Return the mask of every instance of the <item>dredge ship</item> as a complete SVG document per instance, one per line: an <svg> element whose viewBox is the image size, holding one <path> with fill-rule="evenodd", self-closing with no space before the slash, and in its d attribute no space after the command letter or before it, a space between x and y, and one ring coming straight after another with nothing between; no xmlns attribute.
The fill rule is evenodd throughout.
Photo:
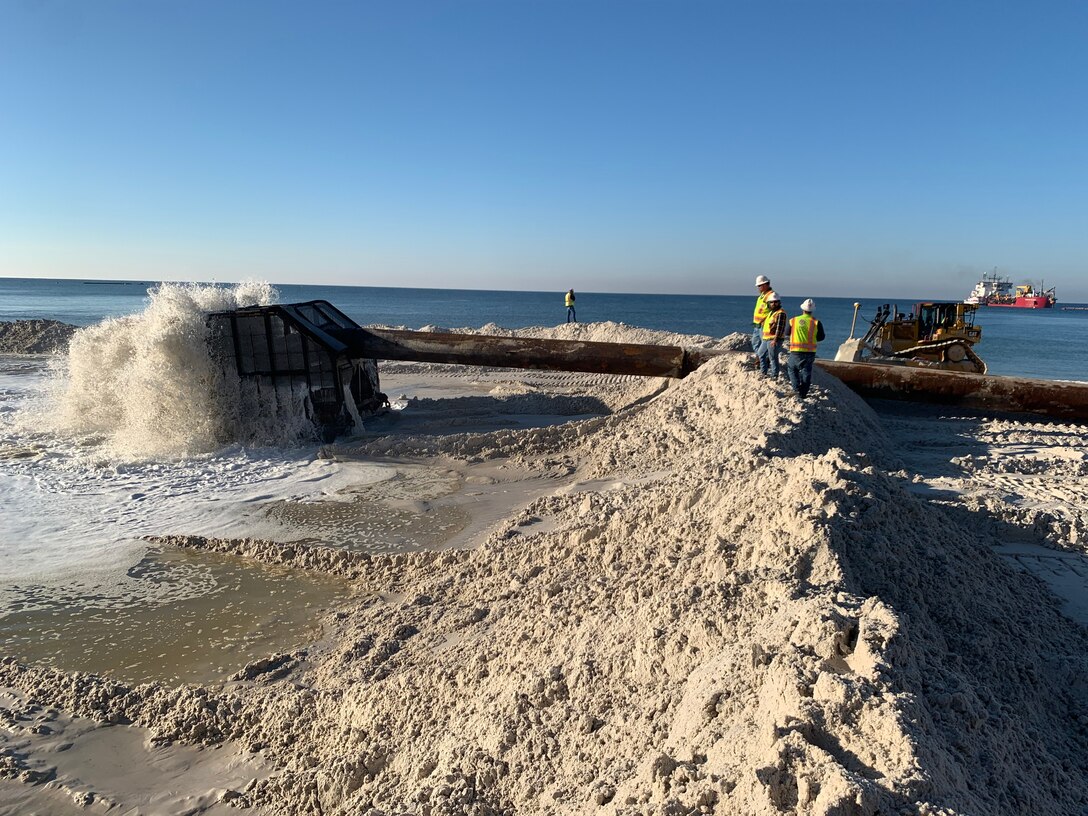
<svg viewBox="0 0 1088 816"><path fill-rule="evenodd" d="M1008 277L998 275L996 269L992 274L984 275L963 303L971 305L1036 309L1053 307L1057 300L1054 288L1043 289L1041 284L1038 290L1030 283L1014 286Z"/></svg>

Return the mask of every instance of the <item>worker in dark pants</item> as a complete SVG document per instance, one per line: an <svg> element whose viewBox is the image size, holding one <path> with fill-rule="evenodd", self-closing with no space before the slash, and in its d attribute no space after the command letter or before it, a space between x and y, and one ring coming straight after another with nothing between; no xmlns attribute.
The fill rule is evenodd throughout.
<svg viewBox="0 0 1088 816"><path fill-rule="evenodd" d="M771 291L770 279L763 275L759 275L754 281L758 292L753 314L753 320L752 349L759 359L762 341L762 326L769 312L765 296Z"/></svg>
<svg viewBox="0 0 1088 816"><path fill-rule="evenodd" d="M780 351L784 348L788 329L788 318L781 306L780 298L774 291L768 291L765 296L768 311L761 330L761 342L758 354L759 368L761 373L777 380L780 370Z"/></svg>
<svg viewBox="0 0 1088 816"><path fill-rule="evenodd" d="M812 316L816 303L811 299L806 299L801 305L802 314L790 319L790 337L789 354L787 360L787 374L792 387L800 398L804 399L809 391L818 342L823 341L826 336L821 322Z"/></svg>

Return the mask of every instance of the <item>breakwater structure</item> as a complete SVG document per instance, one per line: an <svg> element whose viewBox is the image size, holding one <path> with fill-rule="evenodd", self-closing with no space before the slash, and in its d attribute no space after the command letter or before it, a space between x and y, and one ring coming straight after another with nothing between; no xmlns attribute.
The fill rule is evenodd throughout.
<svg viewBox="0 0 1088 816"><path fill-rule="evenodd" d="M210 314L212 350L225 366L275 392L308 392L312 418L330 439L350 428L363 415L377 411L388 402L380 387L377 361L405 361L659 377L683 378L714 357L741 351L645 344L613 343L363 328L325 300L304 303L249 307ZM846 362L817 359L817 366L864 397L947 404L991 412L1036 414L1064 420L1088 420L1088 383L1064 382L947 371L890 364Z"/></svg>

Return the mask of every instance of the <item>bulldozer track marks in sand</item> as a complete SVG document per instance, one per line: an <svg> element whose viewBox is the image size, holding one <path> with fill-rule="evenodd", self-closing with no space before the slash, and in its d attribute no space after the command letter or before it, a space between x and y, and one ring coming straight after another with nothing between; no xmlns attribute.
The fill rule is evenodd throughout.
<svg viewBox="0 0 1088 816"><path fill-rule="evenodd" d="M1023 566L1029 571L1037 573L1045 570L1057 575L1074 575L1082 579L1088 584L1088 566L1083 558L1079 558L1074 555L1067 555L1057 554L1044 556L1032 555L1010 554L1010 558Z"/></svg>
<svg viewBox="0 0 1088 816"><path fill-rule="evenodd" d="M578 388L590 381L596 386L621 385L625 386L640 378L636 375L622 375L556 371L518 370L507 368L467 366L454 364L398 363L383 362L380 367L381 376L390 377L411 373L418 370L417 366L431 366L427 376L447 379L472 380L494 384L514 383L545 386L549 388L563 387Z"/></svg>
<svg viewBox="0 0 1088 816"><path fill-rule="evenodd" d="M1088 626L1088 428L1082 425L994 419L972 416L949 416L937 409L911 416L887 406L876 405L882 421L912 480L923 489L914 491L936 503L966 509L981 520L989 518L1000 546L996 549L1008 562L1047 583L1057 595L1065 600L1067 614Z"/></svg>

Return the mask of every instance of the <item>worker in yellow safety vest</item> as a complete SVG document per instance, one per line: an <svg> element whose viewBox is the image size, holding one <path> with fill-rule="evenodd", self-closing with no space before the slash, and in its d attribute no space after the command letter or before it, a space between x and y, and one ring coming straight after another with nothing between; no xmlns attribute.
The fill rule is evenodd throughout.
<svg viewBox="0 0 1088 816"><path fill-rule="evenodd" d="M806 397L811 384L812 371L818 342L825 340L823 324L812 316L816 303L811 299L807 299L801 303L802 314L790 320L790 346L787 361L787 375L794 390L802 400Z"/></svg>
<svg viewBox="0 0 1088 816"><path fill-rule="evenodd" d="M759 275L754 281L758 292L753 314L753 322L752 347L758 358L760 351L762 340L762 325L768 313L766 298L767 293L771 291L770 279L763 275Z"/></svg>
<svg viewBox="0 0 1088 816"><path fill-rule="evenodd" d="M759 353L759 366L761 374L768 375L773 379L777 379L780 369L779 356L785 342L788 325L788 319L786 313L782 310L779 297L774 291L767 291L765 298L768 311L761 328L761 343Z"/></svg>
<svg viewBox="0 0 1088 816"><path fill-rule="evenodd" d="M565 295L565 303L567 310L567 323L576 322L575 300L576 300L573 288L570 288Z"/></svg>

